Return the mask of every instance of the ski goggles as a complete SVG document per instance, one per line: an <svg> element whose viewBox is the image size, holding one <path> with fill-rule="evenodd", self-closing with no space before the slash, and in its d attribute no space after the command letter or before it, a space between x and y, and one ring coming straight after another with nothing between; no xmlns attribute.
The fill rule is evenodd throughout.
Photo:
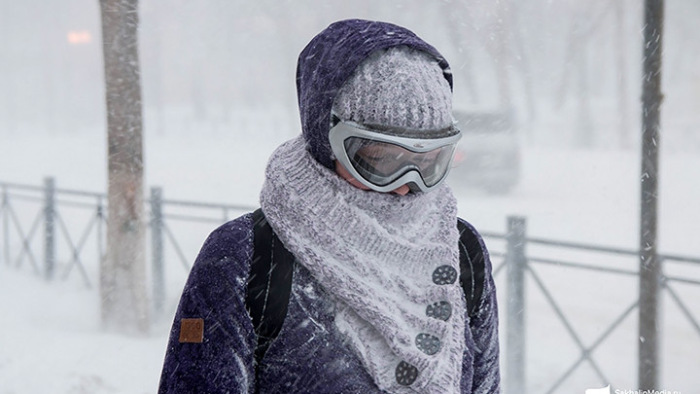
<svg viewBox="0 0 700 394"><path fill-rule="evenodd" d="M359 182L375 191L382 192L392 191L407 183L413 192L419 191L426 192L438 186L445 178L449 172L456 145L461 137L461 131L454 126L428 133L434 135L441 135L445 137L427 139L419 138L399 137L394 134L408 135L413 134L419 135L424 133L417 130L379 129L348 121L338 121L329 132L330 145L336 158Z"/></svg>

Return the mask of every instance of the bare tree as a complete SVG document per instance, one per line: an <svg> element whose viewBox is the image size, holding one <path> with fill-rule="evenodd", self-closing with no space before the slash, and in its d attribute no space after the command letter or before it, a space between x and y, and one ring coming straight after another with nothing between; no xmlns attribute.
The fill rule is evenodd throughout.
<svg viewBox="0 0 700 394"><path fill-rule="evenodd" d="M138 0L100 0L101 11L106 90L108 137L108 197L107 254L101 265L101 295L102 321L105 328L126 332L145 333L148 329L148 307L145 277L145 232L143 198L142 110L137 38L138 14Z"/></svg>

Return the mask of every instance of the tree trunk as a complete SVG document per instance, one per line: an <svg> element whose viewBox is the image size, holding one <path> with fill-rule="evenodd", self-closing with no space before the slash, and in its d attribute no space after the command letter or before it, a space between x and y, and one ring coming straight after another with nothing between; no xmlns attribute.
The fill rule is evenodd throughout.
<svg viewBox="0 0 700 394"><path fill-rule="evenodd" d="M146 333L149 327L145 264L145 232L143 196L142 110L137 38L138 15L137 10L138 0L100 0L101 10L106 91L108 138L108 213L106 258L102 262L100 280L102 319L104 328L130 333Z"/></svg>

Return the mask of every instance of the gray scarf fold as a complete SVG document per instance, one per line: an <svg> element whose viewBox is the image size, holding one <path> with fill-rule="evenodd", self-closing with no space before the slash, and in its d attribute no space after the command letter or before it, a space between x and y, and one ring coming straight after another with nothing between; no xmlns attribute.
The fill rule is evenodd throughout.
<svg viewBox="0 0 700 394"><path fill-rule="evenodd" d="M435 284L433 277L438 266L444 272L459 273L458 231L456 225L456 202L448 187L443 185L431 192L403 196L357 189L330 170L314 160L307 151L302 136L280 145L271 158L266 171L266 180L261 193L261 206L272 228L297 259L334 298L336 305L335 325L348 339L379 388L392 393L459 393L464 345L465 303L458 277L452 284ZM445 300L451 305L451 316L446 322L428 312L429 306ZM397 382L397 369L402 372L403 385Z"/></svg>

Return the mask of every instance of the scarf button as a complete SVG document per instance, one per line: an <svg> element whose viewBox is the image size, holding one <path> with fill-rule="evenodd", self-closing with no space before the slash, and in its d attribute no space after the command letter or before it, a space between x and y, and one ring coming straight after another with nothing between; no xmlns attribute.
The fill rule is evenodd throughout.
<svg viewBox="0 0 700 394"><path fill-rule="evenodd" d="M439 352L441 348L441 342L439 338L433 335L428 334L424 333L420 333L415 339L416 347L423 352L428 355L433 355Z"/></svg>
<svg viewBox="0 0 700 394"><path fill-rule="evenodd" d="M452 312L452 308L450 303L446 301L440 301L434 303L427 306L426 311L426 315L429 317L438 319L444 321L448 321L451 316Z"/></svg>
<svg viewBox="0 0 700 394"><path fill-rule="evenodd" d="M396 369L395 374L397 382L401 385L408 386L415 382L417 378L418 374L418 369L414 366L402 360L398 365Z"/></svg>
<svg viewBox="0 0 700 394"><path fill-rule="evenodd" d="M456 282L457 276L457 271L452 267L448 265L444 265L435 269L432 275L432 279L435 284L440 285L452 284Z"/></svg>

